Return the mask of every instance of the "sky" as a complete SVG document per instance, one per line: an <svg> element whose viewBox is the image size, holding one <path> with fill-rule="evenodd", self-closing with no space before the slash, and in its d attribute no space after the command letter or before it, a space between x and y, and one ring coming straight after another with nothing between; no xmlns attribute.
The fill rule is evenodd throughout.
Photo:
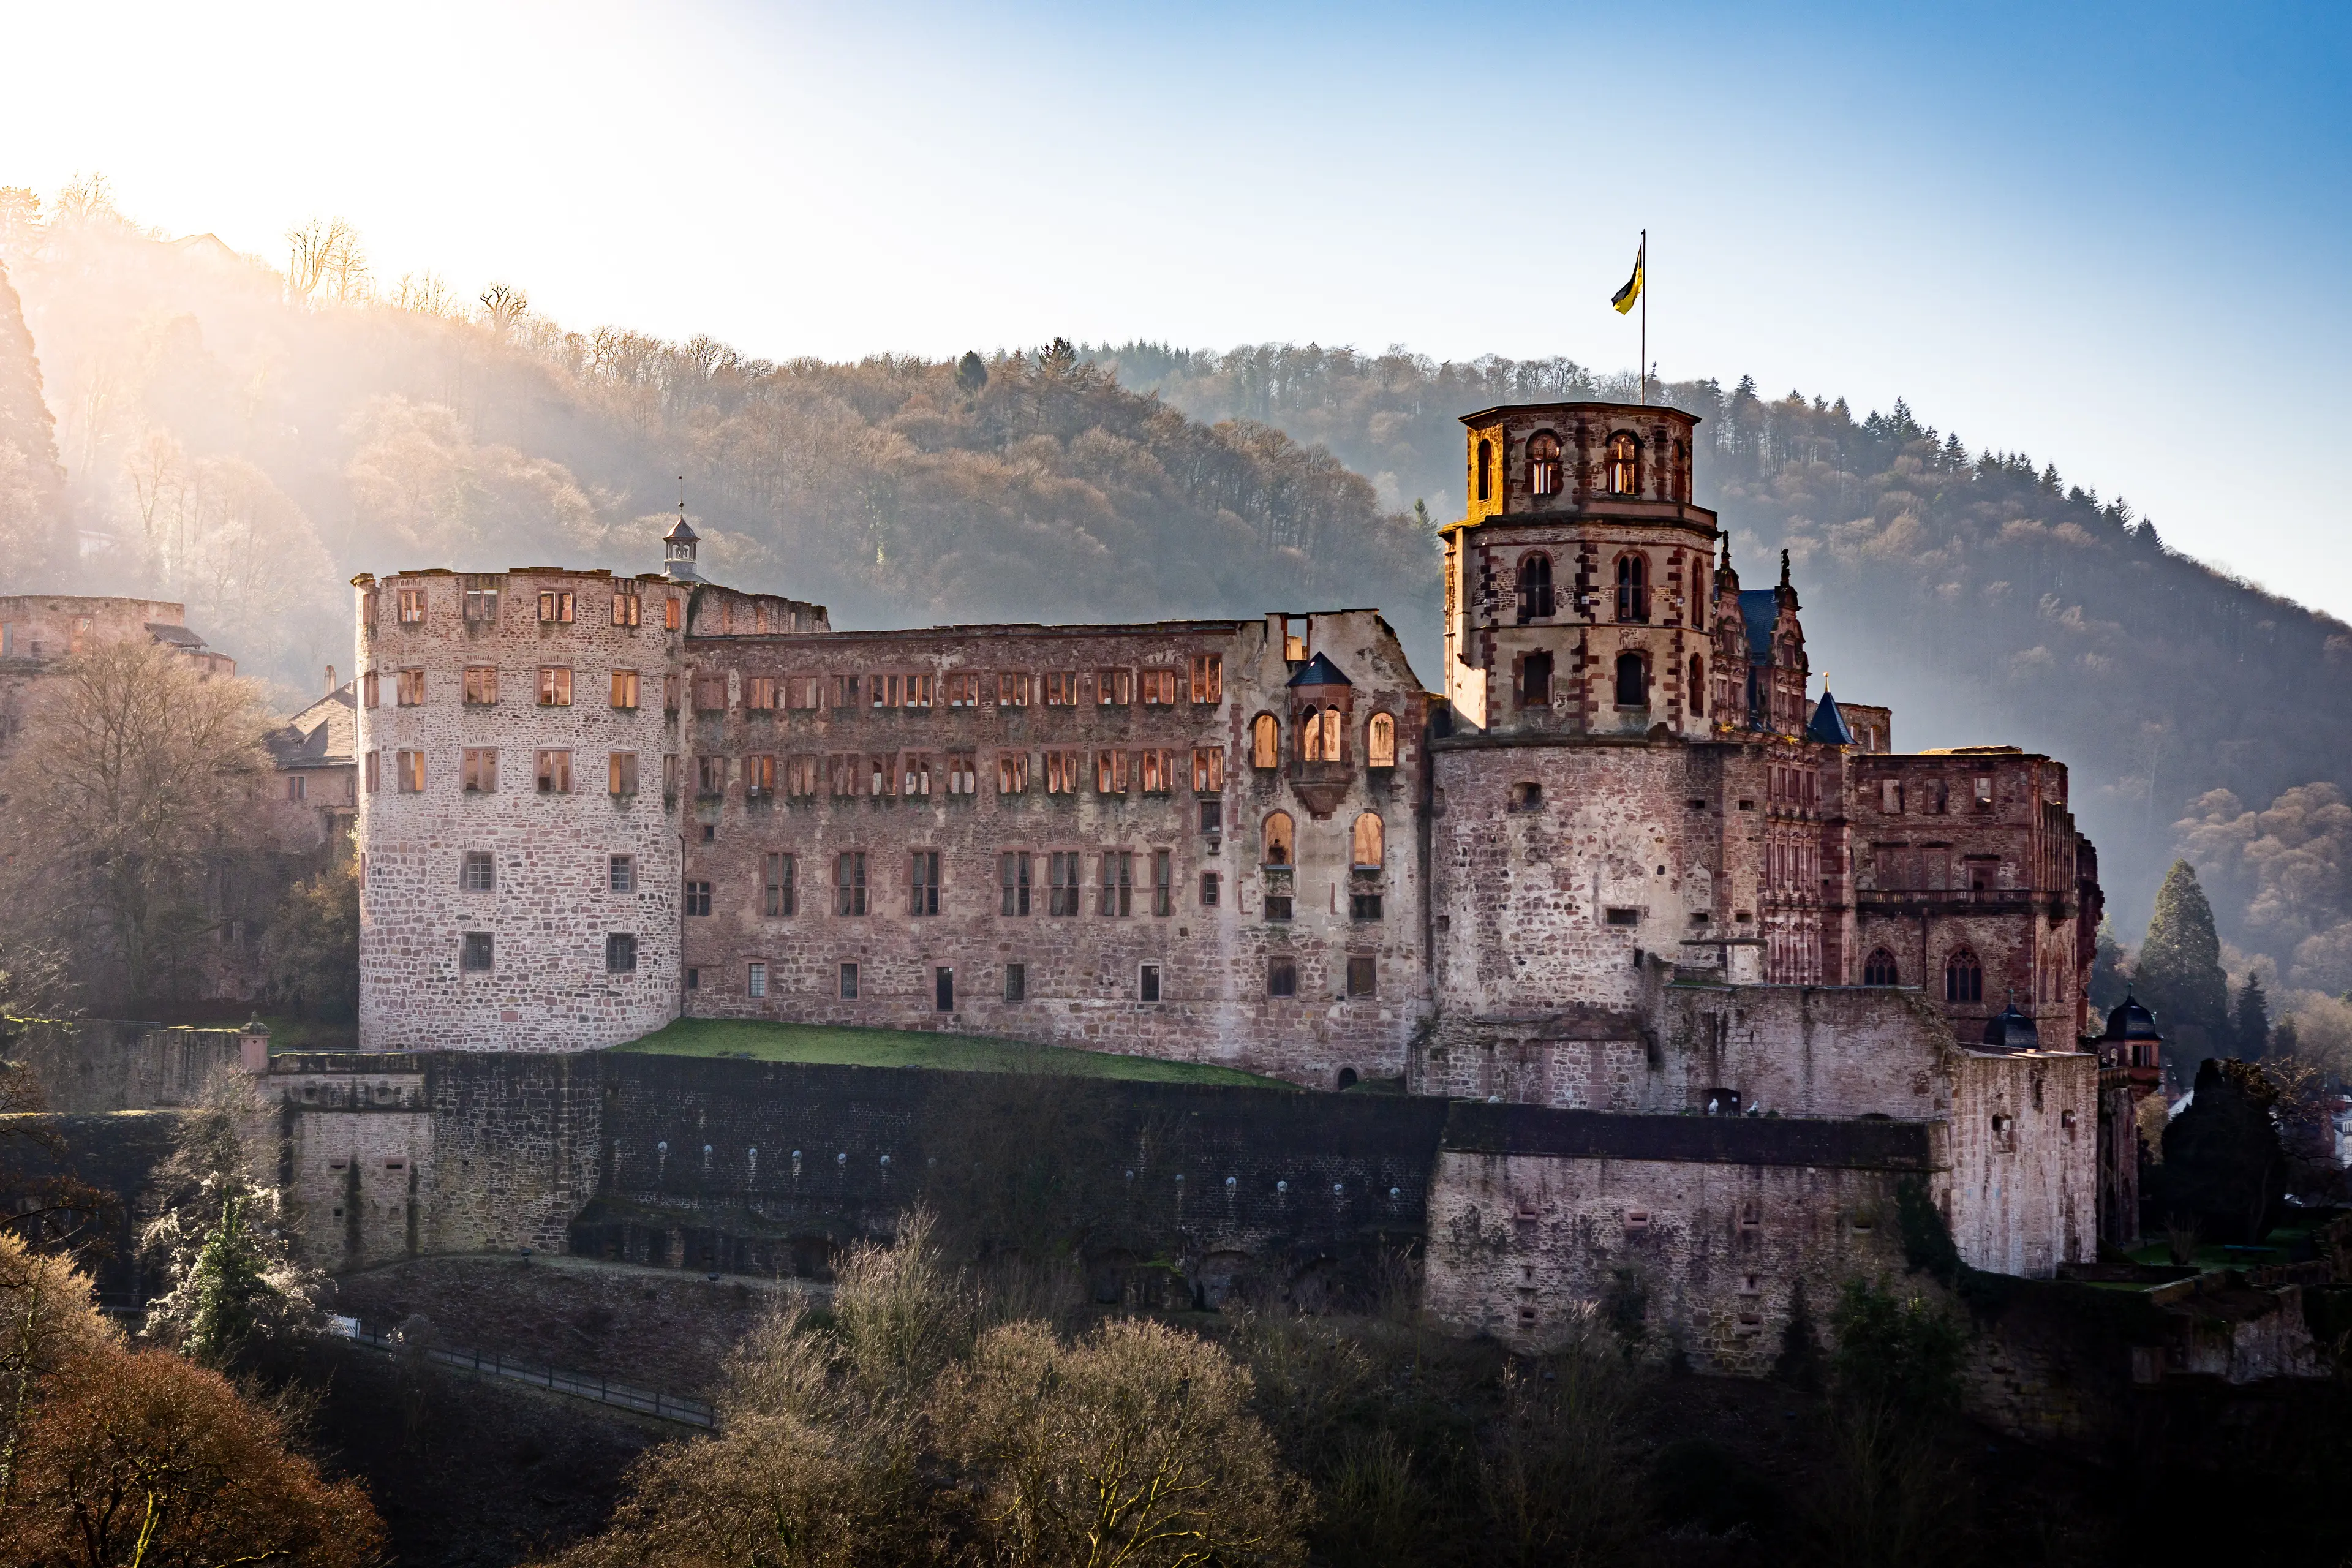
<svg viewBox="0 0 2352 1568"><path fill-rule="evenodd" d="M0 2L13 66L0 97L0 182L51 193L78 174L102 172L136 220L283 261L285 230L316 215L356 224L381 279L430 268L468 295L505 279L564 324L719 336L749 355L845 357L1140 338L1204 348L1274 340L1633 366L1637 324L1608 309L1644 227L1651 237L1649 355L1667 379L1710 375L1913 412L1976 448L2020 449L2153 518L2168 543L2352 620L2351 518L2328 432L2352 415L2352 7L2247 5L1114 5L439 4L202 7Z"/></svg>

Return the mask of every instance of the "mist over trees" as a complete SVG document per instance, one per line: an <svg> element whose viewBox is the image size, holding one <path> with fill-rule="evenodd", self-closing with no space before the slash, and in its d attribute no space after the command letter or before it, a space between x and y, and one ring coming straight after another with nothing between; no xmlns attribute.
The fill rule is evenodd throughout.
<svg viewBox="0 0 2352 1568"><path fill-rule="evenodd" d="M2239 976L2266 963L2287 984L2334 994L2352 984L2352 883L2342 874L2352 835L2335 823L2352 773L2352 627L2169 550L2123 497L2073 484L2022 453L1979 449L1924 422L1905 405L1859 416L1843 399L1766 395L1748 379L1652 384L1652 396L1701 416L1697 500L1720 511L1736 563L1754 574L1787 548L1803 599L1811 664L1846 699L1892 704L1899 748L2008 742L2050 752L2070 764L2074 809L2101 849L2101 874L2126 944L2149 919L2158 882L2178 853L2215 881L2218 921ZM1635 397L1632 374L1610 376L1564 359L1437 363L1396 348L1380 354L1287 344L1247 345L1220 353L1134 342L1085 351L1125 383L1204 420L1251 419L1324 447L1371 480L1382 505L1407 509L1423 497L1441 522L1459 515L1464 482L1460 415L1507 401Z"/></svg>
<svg viewBox="0 0 2352 1568"><path fill-rule="evenodd" d="M1426 682L1439 684L1437 525L1459 513L1461 413L1504 401L1632 395L1633 382L1559 359L1437 363L1420 355L1265 344L1213 353L1134 343L825 363L758 360L706 335L674 343L614 325L576 331L540 316L516 281L460 289L433 273L377 276L358 227L331 216L297 226L271 258L142 229L90 178L46 201L17 188L0 200L0 589L141 593L185 601L191 623L290 707L351 659L349 575L435 564L476 571L551 562L650 571L681 485L713 576L828 604L841 626L1254 615L1267 609L1378 605L1397 626ZM2233 987L2259 970L2283 1014L2352 986L2351 838L2322 820L2352 784L2352 628L2172 552L2123 499L2071 484L2023 454L1979 450L1914 415L1702 379L1652 389L1704 418L1699 499L1723 513L1736 563L1758 571L1788 548L1805 602L1814 667L1847 699L1892 703L1904 748L2009 741L2066 759L2128 959L2168 864L2184 855L2207 879Z"/></svg>

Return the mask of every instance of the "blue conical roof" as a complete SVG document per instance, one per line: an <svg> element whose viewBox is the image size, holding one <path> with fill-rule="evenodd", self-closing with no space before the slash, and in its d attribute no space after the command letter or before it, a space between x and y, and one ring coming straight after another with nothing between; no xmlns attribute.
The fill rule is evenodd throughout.
<svg viewBox="0 0 2352 1568"><path fill-rule="evenodd" d="M1855 743L1853 734L1834 700L1825 689L1808 728L1808 738L1814 742L1828 744L1849 746Z"/></svg>
<svg viewBox="0 0 2352 1568"><path fill-rule="evenodd" d="M1322 653L1318 652L1286 684L1292 687L1307 686L1351 686L1352 682Z"/></svg>

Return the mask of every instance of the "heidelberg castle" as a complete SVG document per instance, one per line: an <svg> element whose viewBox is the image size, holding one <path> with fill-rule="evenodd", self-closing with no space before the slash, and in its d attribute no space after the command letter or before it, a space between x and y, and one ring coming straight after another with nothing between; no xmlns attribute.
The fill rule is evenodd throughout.
<svg viewBox="0 0 2352 1568"><path fill-rule="evenodd" d="M1383 617L1367 609L1125 626L973 626L898 632L834 631L823 606L702 583L683 519L658 575L529 567L489 575L431 570L357 578L364 1048L569 1049L626 1042L684 1015L939 1028L1226 1065L1327 1088L1370 1079L1574 1105L1606 1101L1596 1047L1642 1040L1655 973L1735 985L1904 988L1928 998L1972 1041L2008 1003L2053 1050L2080 1037L2099 898L2094 853L2068 813L2063 764L2005 746L1895 754L1886 710L1810 700L1796 589L1742 589L1714 513L1692 504L1692 416L1669 408L1586 403L1497 407L1466 416L1467 515L1444 531L1444 689L1427 691Z"/></svg>

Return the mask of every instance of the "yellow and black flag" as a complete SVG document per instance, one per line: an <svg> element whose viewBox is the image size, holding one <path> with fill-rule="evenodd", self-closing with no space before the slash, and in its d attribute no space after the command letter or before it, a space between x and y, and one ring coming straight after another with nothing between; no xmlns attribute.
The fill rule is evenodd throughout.
<svg viewBox="0 0 2352 1568"><path fill-rule="evenodd" d="M1631 278L1625 285L1613 295L1612 304L1620 314L1628 313L1641 296L1644 283L1646 242L1645 236L1639 247Z"/></svg>

